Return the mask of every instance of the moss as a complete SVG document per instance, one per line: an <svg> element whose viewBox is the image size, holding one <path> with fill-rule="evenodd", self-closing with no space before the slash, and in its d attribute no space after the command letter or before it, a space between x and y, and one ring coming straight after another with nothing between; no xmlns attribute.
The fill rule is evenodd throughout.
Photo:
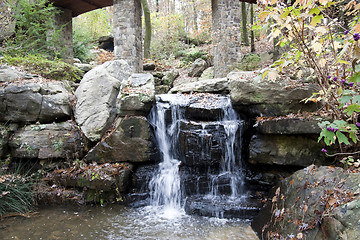
<svg viewBox="0 0 360 240"><path fill-rule="evenodd" d="M15 66L21 67L25 70L29 72L43 76L43 77L55 80L64 80L75 81L81 79L82 71L76 67L63 61L58 59L52 60L47 60L44 56L40 55L13 56L8 55L4 55L2 59L0 59L0 63Z"/></svg>

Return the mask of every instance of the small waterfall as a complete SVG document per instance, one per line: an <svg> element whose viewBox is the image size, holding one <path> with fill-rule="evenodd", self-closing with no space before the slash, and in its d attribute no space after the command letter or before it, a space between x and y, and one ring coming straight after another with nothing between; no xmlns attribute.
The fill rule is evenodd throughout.
<svg viewBox="0 0 360 240"><path fill-rule="evenodd" d="M163 206L165 214L178 211L181 209L181 202L182 194L180 186L179 165L181 163L176 156L176 147L178 144L179 124L179 120L183 119L183 109L181 109L179 103L171 102L171 104L165 102L161 102L161 98L157 97L157 102L150 115L150 122L154 127L155 133L162 159L162 161L159 165L158 172L154 175L149 184L151 199L151 204L154 206ZM167 119L167 114L171 114L170 119Z"/></svg>
<svg viewBox="0 0 360 240"><path fill-rule="evenodd" d="M211 216L224 217L224 210L234 211L225 204L230 204L237 207L237 213L242 212L243 208L239 208L244 195L243 184L244 179L241 163L241 139L244 123L232 108L230 98L225 96L201 94L193 95L177 95L165 94L156 96L156 104L151 113L149 120L155 129L155 133L162 160L157 171L154 175L149 184L151 200L151 205L161 207L166 215L176 212L183 212L182 207L185 203L185 211L193 214L208 215L204 210L202 203L207 204ZM204 186L204 179L208 179L208 191L200 190L199 185ZM195 210L188 210L190 205L194 206ZM182 174L178 173L181 164ZM190 190L193 186L197 190Z"/></svg>

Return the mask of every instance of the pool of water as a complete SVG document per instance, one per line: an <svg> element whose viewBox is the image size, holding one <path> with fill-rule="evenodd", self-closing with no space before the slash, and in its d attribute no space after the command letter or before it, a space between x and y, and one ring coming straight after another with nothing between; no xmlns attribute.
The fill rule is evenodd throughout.
<svg viewBox="0 0 360 240"><path fill-rule="evenodd" d="M192 216L189 216L181 212L174 213L165 211L152 207L148 207L135 209L117 205L102 207L88 207L84 208L66 207L50 207L39 209L38 213L29 218L19 217L11 217L0 220L0 239L4 240L11 239L17 239L21 240L30 239L52 239L56 240L61 239L71 240L80 239L119 239L123 240L127 239L142 240L166 240L164 239L176 240L258 240L248 223L238 220L230 220Z"/></svg>

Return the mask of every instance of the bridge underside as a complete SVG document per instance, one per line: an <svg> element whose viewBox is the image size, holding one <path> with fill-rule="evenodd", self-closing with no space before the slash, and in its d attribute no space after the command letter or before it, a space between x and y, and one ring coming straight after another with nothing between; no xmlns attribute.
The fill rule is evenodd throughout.
<svg viewBox="0 0 360 240"><path fill-rule="evenodd" d="M71 46L71 52L72 50L72 36L71 22L73 17L85 12L112 5L114 6L114 51L116 59L122 59L127 61L134 72L142 72L142 66L143 57L142 48L142 37L141 4L140 0L52 0L56 6L64 9L63 19L57 20L62 24L66 22L68 27L65 33L65 38L64 46ZM214 61L214 73L215 77L224 77L231 70L233 65L240 61L242 56L240 52L241 42L241 25L241 2L248 2L253 3L257 0L211 0L213 16L213 25ZM72 54L67 54L71 58Z"/></svg>
<svg viewBox="0 0 360 240"><path fill-rule="evenodd" d="M72 17L75 17L83 13L91 11L97 9L113 5L113 0L51 0L51 2L53 2L55 6L70 10L72 11Z"/></svg>

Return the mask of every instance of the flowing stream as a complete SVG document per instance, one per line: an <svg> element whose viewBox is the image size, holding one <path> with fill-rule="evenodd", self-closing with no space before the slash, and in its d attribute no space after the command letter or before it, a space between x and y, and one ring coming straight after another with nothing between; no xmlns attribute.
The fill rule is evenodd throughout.
<svg viewBox="0 0 360 240"><path fill-rule="evenodd" d="M141 208L135 209L117 205L105 206L107 207L66 208L59 206L40 209L37 214L30 218L16 217L8 218L0 220L0 239L5 240L17 239L22 240L119 240L227 240L256 240L258 239L248 224L237 220L229 220L191 216L185 215L171 220L160 217L155 213L153 208Z"/></svg>

